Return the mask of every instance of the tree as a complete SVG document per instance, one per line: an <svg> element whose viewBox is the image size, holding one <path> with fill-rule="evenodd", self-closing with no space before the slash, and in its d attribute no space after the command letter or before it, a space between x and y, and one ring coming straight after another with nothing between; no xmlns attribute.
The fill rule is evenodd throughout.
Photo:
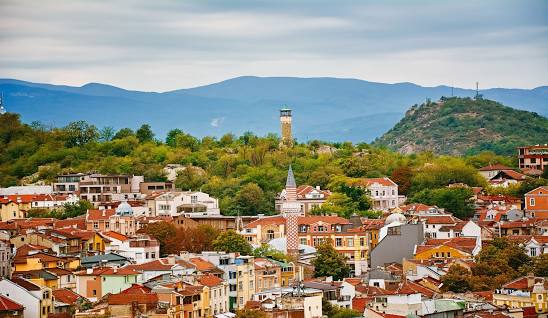
<svg viewBox="0 0 548 318"><path fill-rule="evenodd" d="M398 186L398 193L400 194L407 195L411 187L411 183L413 175L413 170L408 166L402 166L397 168L392 172L391 176L391 180L395 182Z"/></svg>
<svg viewBox="0 0 548 318"><path fill-rule="evenodd" d="M349 276L350 272L350 267L346 264L346 260L344 256L338 253L332 245L332 240L326 240L317 246L317 257L313 260L313 264L315 269L314 274L315 277L332 276L334 280L341 280L344 278Z"/></svg>
<svg viewBox="0 0 548 318"><path fill-rule="evenodd" d="M59 217L62 219L71 218L86 214L89 209L93 209L93 204L86 200L79 200L78 202L74 204L70 203L65 203L63 207L64 211L62 217Z"/></svg>
<svg viewBox="0 0 548 318"><path fill-rule="evenodd" d="M172 147L175 147L176 145L176 139L177 135L182 134L183 134L183 131L180 129L173 129L169 131L166 137L166 144Z"/></svg>
<svg viewBox="0 0 548 318"><path fill-rule="evenodd" d="M336 318L347 318L362 317L363 315L363 313L361 313L352 309L348 308L339 308L336 313L331 317Z"/></svg>
<svg viewBox="0 0 548 318"><path fill-rule="evenodd" d="M236 318L267 318L266 313L260 310L246 309L241 309L243 310L238 310L236 313Z"/></svg>
<svg viewBox="0 0 548 318"><path fill-rule="evenodd" d="M255 215L271 211L268 206L264 197L265 195L262 189L255 183L248 183L241 188L237 193L234 199L235 209L243 215Z"/></svg>
<svg viewBox="0 0 548 318"><path fill-rule="evenodd" d="M262 244L261 246L253 250L253 256L257 257L258 258L270 258L279 261L283 262L287 262L291 261L291 258L287 255L282 252L271 247L267 244Z"/></svg>
<svg viewBox="0 0 548 318"><path fill-rule="evenodd" d="M217 251L221 251L229 253L232 252L238 252L243 255L252 255L252 248L250 244L245 240L245 238L233 230L229 230L219 234L213 242L213 248Z"/></svg>
<svg viewBox="0 0 548 318"><path fill-rule="evenodd" d="M191 189L197 190L201 187L206 183L208 179L207 180L206 172L201 168L188 165L185 169L179 172L176 179L175 184L178 188L185 190L193 190Z"/></svg>
<svg viewBox="0 0 548 318"><path fill-rule="evenodd" d="M533 259L533 266L535 275L538 276L544 277L548 277L548 254L541 254Z"/></svg>
<svg viewBox="0 0 548 318"><path fill-rule="evenodd" d="M154 137L154 134L151 129L150 125L146 124L144 124L136 131L136 135L139 140L141 143L145 142L152 141Z"/></svg>
<svg viewBox="0 0 548 318"><path fill-rule="evenodd" d="M166 222L157 222L153 223L149 223L145 228L140 230L140 232L147 234L153 237L159 241L160 245L160 254L163 255L178 253L180 251L177 245L177 243L174 239L177 233L177 229L174 224Z"/></svg>
<svg viewBox="0 0 548 318"><path fill-rule="evenodd" d="M444 291L449 291L457 293L462 293L470 290L470 282L469 284L471 274L469 270L457 264L453 264L449 269L446 275L441 278L443 284L442 289Z"/></svg>
<svg viewBox="0 0 548 318"><path fill-rule="evenodd" d="M122 139L131 136L135 136L135 135L134 131L130 128L122 128L114 135L112 139L114 140L117 139Z"/></svg>
<svg viewBox="0 0 548 318"><path fill-rule="evenodd" d="M429 205L435 205L448 211L453 213L456 217L465 219L472 217L475 211L473 199L473 193L471 189L466 187L445 187L447 188L431 189L425 189L413 195L409 201L412 202L421 203Z"/></svg>
<svg viewBox="0 0 548 318"><path fill-rule="evenodd" d="M114 128L110 126L104 126L99 132L99 140L103 142L107 142L112 140L115 134L114 132Z"/></svg>
<svg viewBox="0 0 548 318"><path fill-rule="evenodd" d="M73 147L82 146L92 141L96 141L99 136L97 129L94 125L91 125L84 121L76 121L68 124L63 130L66 135L66 147Z"/></svg>

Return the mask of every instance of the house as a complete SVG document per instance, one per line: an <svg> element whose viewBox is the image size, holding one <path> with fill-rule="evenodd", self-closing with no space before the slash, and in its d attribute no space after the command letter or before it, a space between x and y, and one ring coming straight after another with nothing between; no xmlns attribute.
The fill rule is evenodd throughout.
<svg viewBox="0 0 548 318"><path fill-rule="evenodd" d="M31 202L32 200L31 207L34 209L57 209L62 207L66 204L74 204L78 203L79 199L77 195L71 194L66 195L54 194L37 194L32 197Z"/></svg>
<svg viewBox="0 0 548 318"><path fill-rule="evenodd" d="M516 242L519 242L521 246L525 247L527 254L531 257L533 257L548 253L548 236L538 235L526 235L522 236L518 235L512 235L507 237L508 239Z"/></svg>
<svg viewBox="0 0 548 318"><path fill-rule="evenodd" d="M352 270L355 275L359 275L368 268L367 262L369 247L368 234L365 232L360 224L356 226L348 220L337 216L303 216L298 218L298 230L299 242L301 245L316 246L326 241L330 240L337 251L347 257L347 261ZM240 232L247 240L251 244L255 246L270 242L275 239L286 238L286 222L283 216L277 215L269 217L263 217L244 226L244 229Z"/></svg>
<svg viewBox="0 0 548 318"><path fill-rule="evenodd" d="M75 273L76 279L76 292L92 301L99 299L109 293L118 293L132 286L132 284L137 283L137 277L139 273L132 269L128 268L104 267L99 268L90 268Z"/></svg>
<svg viewBox="0 0 548 318"><path fill-rule="evenodd" d="M483 176L486 180L490 180L492 179L498 174L502 171L514 170L510 167L506 166L502 164L493 164L491 165L485 166L478 169L479 170L479 174Z"/></svg>
<svg viewBox="0 0 548 318"><path fill-rule="evenodd" d="M373 209L378 210L382 210L386 211L397 207L405 201L405 198L398 195L398 185L390 179L386 177L381 178L369 178L361 179L359 184L368 190L373 201Z"/></svg>
<svg viewBox="0 0 548 318"><path fill-rule="evenodd" d="M548 168L548 145L544 144L545 145L526 146L518 147L518 152L519 168L522 169L528 168L529 169L534 169L544 171Z"/></svg>
<svg viewBox="0 0 548 318"><path fill-rule="evenodd" d="M304 215L308 215L313 208L320 207L332 193L328 190L323 190L318 186L314 187L309 185L302 185L297 188L296 192L297 196L297 201L300 205L301 211ZM286 197L286 189L283 189L282 192L277 195L275 202L275 211L279 213L281 208L281 206Z"/></svg>
<svg viewBox="0 0 548 318"><path fill-rule="evenodd" d="M0 240L0 279L3 278L10 278L11 276L11 265L12 255L11 248L9 240Z"/></svg>
<svg viewBox="0 0 548 318"><path fill-rule="evenodd" d="M281 282L281 267L277 264L267 259L263 258L255 258L254 261L255 271L256 291L259 292L266 289L271 289L276 286L280 286Z"/></svg>
<svg viewBox="0 0 548 318"><path fill-rule="evenodd" d="M14 219L19 219L26 218L26 214L32 207L32 199L35 195L7 195L3 196L0 196L0 221L6 221Z"/></svg>
<svg viewBox="0 0 548 318"><path fill-rule="evenodd" d="M500 289L495 290L493 294L493 304L499 306L507 306L511 308L521 308L533 306L537 314L544 314L548 313L548 281L543 277L537 277L530 275L526 276L523 276L503 285Z"/></svg>
<svg viewBox="0 0 548 318"><path fill-rule="evenodd" d="M20 254L16 254L13 260L13 268L14 272L22 272L52 268L74 268L78 267L80 263L78 259L59 257L42 252L35 252L33 251L26 255Z"/></svg>
<svg viewBox="0 0 548 318"><path fill-rule="evenodd" d="M208 294L205 300L208 306L204 313L204 317L209 317L214 316L225 313L229 311L229 296L228 283L220 278L213 275L204 275L197 278L197 282L202 285L208 288Z"/></svg>
<svg viewBox="0 0 548 318"><path fill-rule="evenodd" d="M101 232L115 231L127 236L134 236L137 230L137 222L135 217L133 214L133 208L126 202L122 202L115 210L111 209L99 210L88 210L86 216L86 229Z"/></svg>
<svg viewBox="0 0 548 318"><path fill-rule="evenodd" d="M415 245L422 243L424 239L424 228L422 223L412 224L414 223L408 223L404 215L398 213L394 213L386 218L384 226L379 231L379 242L375 248L371 251L370 260L371 268L381 267L389 263L401 263L403 258L409 259L413 256Z"/></svg>
<svg viewBox="0 0 548 318"><path fill-rule="evenodd" d="M0 280L0 295L5 297L19 304L24 307L23 316L25 318L47 318L49 314L54 312L52 292L50 288L37 285L25 279L17 277L13 277L12 279L6 279Z"/></svg>
<svg viewBox="0 0 548 318"><path fill-rule="evenodd" d="M453 235L456 236L455 231L460 233L460 231L464 225L464 222L450 214L439 214L435 215L427 215L419 216L419 220L423 222L424 228L425 237L430 238L448 238L451 233L446 229L453 229Z"/></svg>
<svg viewBox="0 0 548 318"><path fill-rule="evenodd" d="M208 194L200 191L185 191L181 192L177 191L171 191L167 192L156 192L152 193L146 197L147 206L151 212L151 216L176 216L187 213L191 214L198 213L202 215L220 215L218 200L212 197Z"/></svg>
<svg viewBox="0 0 548 318"><path fill-rule="evenodd" d="M119 233L110 231L101 234L110 241L109 245L105 248L105 252L110 253L115 253L128 258L138 264L139 264L159 259L160 255L160 244L156 239L144 234L139 234L133 237L128 237Z"/></svg>
<svg viewBox="0 0 548 318"><path fill-rule="evenodd" d="M81 260L81 266L84 268L91 268L99 266L114 266L121 267L125 265L130 264L132 260L124 256L114 253L107 253L105 254L99 254L90 256L82 257Z"/></svg>
<svg viewBox="0 0 548 318"><path fill-rule="evenodd" d="M416 246L414 254L414 259L439 259L441 260L454 258L463 259L471 259L481 251L481 237L462 237L458 237L447 239L428 239L423 243Z"/></svg>
<svg viewBox="0 0 548 318"><path fill-rule="evenodd" d="M362 218L361 221L362 225L362 229L366 235L368 239L369 245L369 251L370 251L377 246L379 239L379 230L385 225L383 219L370 219Z"/></svg>
<svg viewBox="0 0 548 318"><path fill-rule="evenodd" d="M533 219L523 218L523 219L512 221L506 221L508 222L502 221L496 222L493 226L495 233L500 236L517 235L535 235L537 230L536 225L537 220Z"/></svg>
<svg viewBox="0 0 548 318"><path fill-rule="evenodd" d="M322 306L323 292L318 289L301 286L294 289L290 287L272 289L257 293L253 297L253 301L249 301L246 305L246 308L258 310L265 313L268 318L283 317L318 318L322 317Z"/></svg>
<svg viewBox="0 0 548 318"><path fill-rule="evenodd" d="M161 313L158 309L159 298L156 293L151 292L151 289L144 286L136 285L136 284L118 293L109 294L106 300L108 307L108 312L114 317L130 317L141 316L146 317Z"/></svg>
<svg viewBox="0 0 548 318"><path fill-rule="evenodd" d="M511 185L514 185L527 179L527 175L511 170L502 170L489 180L489 185L497 187L507 187Z"/></svg>
<svg viewBox="0 0 548 318"><path fill-rule="evenodd" d="M23 318L24 316L24 306L16 302L11 300L11 299L0 294L0 317L5 318Z"/></svg>
<svg viewBox="0 0 548 318"><path fill-rule="evenodd" d="M83 176L83 179L78 180L78 192L81 200L86 200L95 204L98 204L102 202L123 201L138 199L143 199L144 195L140 193L140 184L144 182L144 176L114 175L91 174Z"/></svg>
<svg viewBox="0 0 548 318"><path fill-rule="evenodd" d="M80 295L76 293L71 289L67 288L59 288L61 289L56 289L52 291L54 299L55 313L58 314L64 313L72 316L72 312L81 304L82 304L88 301Z"/></svg>
<svg viewBox="0 0 548 318"><path fill-rule="evenodd" d="M191 275L197 270L194 266L188 262L176 259L174 255L168 257L150 261L145 263L129 265L123 268L131 269L139 273L137 282L143 283L161 275L180 276L186 276Z"/></svg>
<svg viewBox="0 0 548 318"><path fill-rule="evenodd" d="M548 219L548 186L542 186L528 192L524 195L525 199L525 210L529 216L539 219Z"/></svg>

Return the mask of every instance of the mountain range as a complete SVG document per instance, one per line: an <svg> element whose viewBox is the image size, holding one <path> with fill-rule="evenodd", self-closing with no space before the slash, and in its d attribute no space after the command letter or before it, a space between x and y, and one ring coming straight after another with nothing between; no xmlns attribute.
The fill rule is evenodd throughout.
<svg viewBox="0 0 548 318"><path fill-rule="evenodd" d="M99 127L111 126L117 129L127 127L136 129L143 123L149 123L158 137L163 138L170 129L178 128L195 136L213 135L218 136L228 132L240 134L248 130L260 135L271 132L279 133L278 110L285 106L293 109L293 130L298 141L317 139L335 141L370 142L389 130L402 118L411 105L423 103L427 98L435 101L444 96L472 97L476 94L475 90L455 88L445 86L425 87L410 83L385 84L355 79L325 78L260 77L245 76L230 79L209 85L160 93L127 90L110 85L91 83L80 87L35 83L12 79L0 79L0 90L4 97L4 104L8 111L19 113L24 122L40 121L46 125L63 126L72 121L84 120ZM531 89L517 89L495 88L480 91L484 98L494 100L517 109L526 110L548 117L548 85Z"/></svg>

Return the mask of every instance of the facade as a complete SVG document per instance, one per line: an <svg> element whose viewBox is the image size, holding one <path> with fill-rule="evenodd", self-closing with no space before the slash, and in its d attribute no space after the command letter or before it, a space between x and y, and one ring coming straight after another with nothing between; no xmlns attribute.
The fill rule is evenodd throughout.
<svg viewBox="0 0 548 318"><path fill-rule="evenodd" d="M548 186L542 186L530 191L525 194L525 209L528 215L535 218L542 219L548 219Z"/></svg>
<svg viewBox="0 0 548 318"><path fill-rule="evenodd" d="M125 201L114 210L113 209L93 210L88 210L86 216L86 229L91 231L102 232L114 231L126 236L134 236L137 230L137 221L133 214L133 209Z"/></svg>
<svg viewBox="0 0 548 318"><path fill-rule="evenodd" d="M206 303L206 309L204 313L204 317L210 317L215 316L219 314L225 313L229 311L229 295L228 284L222 279L212 275L205 275L198 278L197 281L200 284L208 288L208 293L204 300Z"/></svg>
<svg viewBox="0 0 548 318"><path fill-rule="evenodd" d="M548 145L544 144L545 145L526 146L522 147L518 147L518 151L519 169L532 169L544 171L548 168Z"/></svg>
<svg viewBox="0 0 548 318"><path fill-rule="evenodd" d="M535 310L537 314L544 314L548 313L548 283L544 277L536 277L529 275L514 280L504 285L493 293L493 304L500 306L507 306L510 308L521 308L534 306Z"/></svg>
<svg viewBox="0 0 548 318"><path fill-rule="evenodd" d="M105 267L103 268L98 268L88 269L75 273L76 279L76 292L92 301L99 299L109 293L118 293L132 286L132 284L137 283L137 277L139 273L132 269L126 268Z"/></svg>
<svg viewBox="0 0 548 318"><path fill-rule="evenodd" d="M183 214L188 216L197 215L207 216L208 215L220 215L218 200L203 192L197 191L193 191L175 192L171 191L167 192L152 193L146 197L147 206L150 211L152 216L170 216L175 217Z"/></svg>
<svg viewBox="0 0 548 318"><path fill-rule="evenodd" d="M256 280L256 292L260 292L264 290L272 289L276 287L281 286L282 277L281 276L281 266L267 259L261 258L255 258L254 261Z"/></svg>
<svg viewBox="0 0 548 318"><path fill-rule="evenodd" d="M494 165L490 165L479 168L479 174L485 178L486 180L490 180L492 179L498 174L502 171L507 170L512 170L512 168L506 166L501 164L492 164Z"/></svg>
<svg viewBox="0 0 548 318"><path fill-rule="evenodd" d="M313 208L320 207L332 193L328 190L322 190L319 186L313 187L309 185L304 185L297 187L296 191L297 197L297 201L300 205L301 211L304 215L308 215ZM275 203L275 211L279 213L284 200L286 200L287 193L285 189L276 197Z"/></svg>
<svg viewBox="0 0 548 318"><path fill-rule="evenodd" d="M141 199L145 196L140 193L140 184L144 182L144 176L113 175L91 174L78 173L78 174L57 175L57 182L52 185L55 193L78 193L80 199L89 201L95 204L103 202L119 201L135 199ZM155 187L159 185L153 184Z"/></svg>
<svg viewBox="0 0 548 318"><path fill-rule="evenodd" d="M106 237L110 241L105 250L106 253L115 253L132 260L137 264L140 264L159 259L160 255L160 246L158 241L145 234L138 234L133 237L128 237L115 232L109 231L111 232L104 232L102 235Z"/></svg>
<svg viewBox="0 0 548 318"><path fill-rule="evenodd" d="M0 295L0 318L23 318L24 316L24 307L20 304L4 296Z"/></svg>
<svg viewBox="0 0 548 318"><path fill-rule="evenodd" d="M7 240L0 240L0 279L5 278L10 278L11 276L11 264L12 256L10 242Z"/></svg>
<svg viewBox="0 0 548 318"><path fill-rule="evenodd" d="M49 314L54 312L52 293L51 288L39 286L27 280L17 277L0 280L0 295L1 295L23 306L24 307L23 318L47 318Z"/></svg>
<svg viewBox="0 0 548 318"><path fill-rule="evenodd" d="M0 196L0 215L1 221L8 221L14 219L19 219L26 218L26 214L32 207L32 199L35 195L9 195L5 196Z"/></svg>
<svg viewBox="0 0 548 318"><path fill-rule="evenodd" d="M368 190L373 201L373 209L378 210L382 210L386 211L397 207L405 200L398 196L398 185L390 179L386 177L382 178L365 178L360 181L360 185Z"/></svg>

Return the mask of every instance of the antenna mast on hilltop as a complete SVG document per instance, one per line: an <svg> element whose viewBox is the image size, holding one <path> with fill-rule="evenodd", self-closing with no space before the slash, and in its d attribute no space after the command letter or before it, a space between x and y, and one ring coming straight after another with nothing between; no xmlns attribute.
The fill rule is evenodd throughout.
<svg viewBox="0 0 548 318"><path fill-rule="evenodd" d="M7 112L5 108L4 107L4 100L3 93L4 92L0 93L0 115L5 114Z"/></svg>
<svg viewBox="0 0 548 318"><path fill-rule="evenodd" d="M476 82L476 92L475 99L478 99L479 95L479 82Z"/></svg>

